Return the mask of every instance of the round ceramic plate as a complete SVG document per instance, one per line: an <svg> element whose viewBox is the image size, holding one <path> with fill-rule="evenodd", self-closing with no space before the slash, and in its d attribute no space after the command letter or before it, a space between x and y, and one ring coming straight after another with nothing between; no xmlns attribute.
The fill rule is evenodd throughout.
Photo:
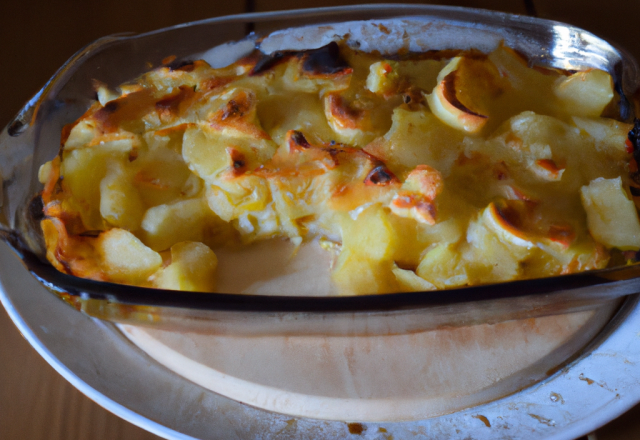
<svg viewBox="0 0 640 440"><path fill-rule="evenodd" d="M328 421L278 414L239 403L201 387L170 371L151 359L127 340L113 325L87 317L73 309L48 292L24 270L3 243L0 247L0 299L20 331L41 355L62 375L81 391L111 412L158 435L172 439L198 438L209 439L325 438L330 439L350 438L355 432L372 439L452 438L499 439L572 439L591 431L624 412L638 402L640 394L640 309L637 298L629 298L620 313L576 360L541 382L501 399L451 414L417 421L361 423L353 420Z"/></svg>

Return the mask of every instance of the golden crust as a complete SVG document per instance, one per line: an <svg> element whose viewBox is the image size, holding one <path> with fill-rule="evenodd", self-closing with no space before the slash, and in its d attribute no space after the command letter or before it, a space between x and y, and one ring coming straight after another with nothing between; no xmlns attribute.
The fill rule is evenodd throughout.
<svg viewBox="0 0 640 440"><path fill-rule="evenodd" d="M629 152L609 139L625 136L630 126L600 118L583 121L567 111L563 72L530 70L510 48L501 47L488 56L471 53L405 55L394 61L334 44L313 51L276 53L268 58L255 53L226 68L214 69L202 61L157 69L113 92L96 82L100 98L79 120L63 129L61 154L42 168L44 212L43 228L49 261L61 271L82 277L159 287L212 285L213 273L189 282L182 262L158 274L171 264L172 247L187 240L213 247L280 236L299 241L322 237L342 245L333 278L345 294L371 293L366 286L381 286L378 293L406 289L393 270L401 265L435 286L448 287L552 275L607 266L613 245L595 242L585 218L597 214L580 202L579 189L597 178L618 179L628 188ZM204 256L202 245L182 246L173 253L188 262L197 257L185 254L190 248ZM130 274L112 259L121 252L137 264ZM203 270L214 270L217 260L211 256ZM451 61L437 61L455 55Z"/></svg>

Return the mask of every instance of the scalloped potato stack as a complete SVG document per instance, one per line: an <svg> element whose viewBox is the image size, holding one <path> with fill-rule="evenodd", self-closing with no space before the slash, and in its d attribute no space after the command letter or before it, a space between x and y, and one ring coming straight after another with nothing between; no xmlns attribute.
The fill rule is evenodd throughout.
<svg viewBox="0 0 640 440"><path fill-rule="evenodd" d="M217 258L213 249L280 237L296 244L319 239L326 252L336 253L331 278L343 295L427 290L549 276L606 267L611 259L640 249L640 221L630 190L637 167L627 135L632 126L603 116L616 113L611 76L601 71L564 72L532 68L515 52L504 46L487 55L475 52L403 54L388 58L334 44L304 52L255 53L225 68L214 69L202 61L158 68L113 91L96 81L98 99L80 119L64 129L60 155L40 168L45 215L42 225L50 262L62 272L92 279L178 290L215 291Z"/></svg>

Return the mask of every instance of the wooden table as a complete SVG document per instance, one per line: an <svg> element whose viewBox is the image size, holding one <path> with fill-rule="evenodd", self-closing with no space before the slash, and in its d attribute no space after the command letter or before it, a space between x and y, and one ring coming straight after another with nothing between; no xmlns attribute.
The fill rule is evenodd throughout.
<svg viewBox="0 0 640 440"><path fill-rule="evenodd" d="M34 94L66 59L85 44L104 35L127 31L142 32L189 21L253 10L257 11L364 3L383 3L378 1L300 0L217 2L209 0L115 0L97 3L75 0L62 2L14 2L3 5L0 21L0 57L3 67L0 71L2 105L0 109L0 125L7 124L24 102ZM145 440L157 437L109 413L83 395L64 380L38 355L20 335L4 311L0 311L0 438L4 440L112 439ZM530 14L575 24L624 47L640 60L640 28L636 21L640 14L640 0L611 0L606 2L591 0L461 0L438 3L491 9L523 14ZM617 439L640 438L640 405L597 431L597 439ZM406 0L404 3L433 3Z"/></svg>

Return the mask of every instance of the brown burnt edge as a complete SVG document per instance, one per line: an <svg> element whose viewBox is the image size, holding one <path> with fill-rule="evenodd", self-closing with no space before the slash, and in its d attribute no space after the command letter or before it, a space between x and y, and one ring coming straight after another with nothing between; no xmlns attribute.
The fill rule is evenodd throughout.
<svg viewBox="0 0 640 440"><path fill-rule="evenodd" d="M341 55L339 46L336 42L332 42L317 49L304 50L300 51L276 51L268 55L257 51L252 55L258 58L256 63L248 76L253 76L261 74L294 57L302 61L302 70L311 75L336 75L350 73L351 68Z"/></svg>
<svg viewBox="0 0 640 440"><path fill-rule="evenodd" d="M456 94L456 89L457 71L453 71L445 76L446 77L442 80L443 90L443 96L451 105L465 113L470 114L477 117L484 118L489 118L486 116L478 113L466 107L458 98Z"/></svg>

